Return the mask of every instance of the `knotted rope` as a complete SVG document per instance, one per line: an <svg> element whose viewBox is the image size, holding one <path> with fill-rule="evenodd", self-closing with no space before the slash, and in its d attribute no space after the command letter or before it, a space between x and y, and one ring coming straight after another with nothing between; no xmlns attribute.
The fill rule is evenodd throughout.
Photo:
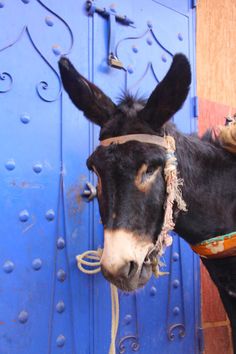
<svg viewBox="0 0 236 354"><path fill-rule="evenodd" d="M177 163L177 159L175 153L176 149L174 137L168 136L164 137L166 144L166 161L164 171L164 175L166 186L166 193L167 195L164 207L165 211L163 224L160 235L158 237L155 246L151 252L156 251L156 260L154 260L152 268L153 274L158 277L169 273L165 272L161 272L159 268L163 266L161 259L167 247L171 246L172 242L172 236L167 234L174 229L175 225L173 212L174 203L176 203L178 210L187 211L186 204L182 196L182 192L181 188L183 184L183 179L178 178Z"/></svg>
<svg viewBox="0 0 236 354"><path fill-rule="evenodd" d="M90 250L76 256L77 265L81 272L92 275L101 272L100 261L102 253L102 249L98 249L97 251L93 250ZM116 354L115 342L119 323L119 305L118 290L114 285L110 283L111 299L112 310L111 313L112 320L111 333L111 339L109 351L109 354ZM90 269L84 267L89 267L93 269Z"/></svg>
<svg viewBox="0 0 236 354"><path fill-rule="evenodd" d="M129 135L120 137L110 138L100 142L104 146L109 146L111 143L122 144L128 141L133 140L146 143L156 144L165 148L166 150L166 161L164 171L164 175L166 186L166 193L167 195L164 207L165 211L163 224L160 235L158 236L157 241L153 248L149 253L151 259L151 263L153 274L158 277L169 273L160 271L160 269L164 264L160 261L166 248L172 244L172 236L168 235L168 232L173 230L175 225L173 213L173 209L174 203L176 203L178 210L187 211L186 204L182 196L182 192L181 188L183 184L183 179L178 178L177 161L175 154L176 149L174 137L166 136L163 138L142 134L140 135ZM83 273L90 274L95 274L100 272L100 259L103 251L99 248L98 251L87 251L76 257L78 267ZM119 301L117 288L111 284L112 314L111 342L110 345L109 354L116 354L115 343L119 321ZM88 269L83 266L92 267L97 267L94 269ZM89 258L89 262L85 260Z"/></svg>

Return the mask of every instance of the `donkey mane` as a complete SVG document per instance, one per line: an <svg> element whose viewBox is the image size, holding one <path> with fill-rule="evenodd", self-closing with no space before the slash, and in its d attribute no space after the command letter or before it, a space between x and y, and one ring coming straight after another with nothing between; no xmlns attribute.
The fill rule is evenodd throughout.
<svg viewBox="0 0 236 354"><path fill-rule="evenodd" d="M117 100L118 106L122 105L123 106L127 106L127 108L132 108L134 105L139 104L143 106L144 107L147 101L147 98L143 95L144 96L139 96L138 92L134 93L133 93L130 91L125 91L123 90L119 96L118 95Z"/></svg>

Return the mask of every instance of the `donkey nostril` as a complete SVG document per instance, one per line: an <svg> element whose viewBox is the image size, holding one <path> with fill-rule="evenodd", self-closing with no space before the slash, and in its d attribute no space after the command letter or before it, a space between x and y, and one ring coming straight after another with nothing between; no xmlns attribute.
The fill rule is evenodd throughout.
<svg viewBox="0 0 236 354"><path fill-rule="evenodd" d="M109 280L110 281L114 281L118 279L122 280L123 282L125 279L129 279L133 277L136 273L138 269L138 265L135 261L131 261L124 264L119 268L115 270L110 269L101 264L101 270L105 278Z"/></svg>
<svg viewBox="0 0 236 354"><path fill-rule="evenodd" d="M138 268L138 264L134 261L131 261L127 263L121 268L120 269L117 275L118 275L118 277L125 279L132 278L135 274Z"/></svg>
<svg viewBox="0 0 236 354"><path fill-rule="evenodd" d="M131 260L127 266L129 266L128 275L127 273L128 278L129 278L133 277L136 272L138 268L138 264L136 262L132 261Z"/></svg>

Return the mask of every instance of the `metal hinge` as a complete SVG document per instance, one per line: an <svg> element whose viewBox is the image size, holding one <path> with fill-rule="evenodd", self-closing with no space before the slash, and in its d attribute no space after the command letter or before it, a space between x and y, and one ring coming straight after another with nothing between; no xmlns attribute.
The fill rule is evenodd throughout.
<svg viewBox="0 0 236 354"><path fill-rule="evenodd" d="M193 115L194 118L197 118L199 115L199 107L198 96L194 96L192 99Z"/></svg>
<svg viewBox="0 0 236 354"><path fill-rule="evenodd" d="M205 348L204 341L204 332L203 328L199 327L198 330L198 335L197 333L198 341L199 353L202 354L204 351L204 346Z"/></svg>

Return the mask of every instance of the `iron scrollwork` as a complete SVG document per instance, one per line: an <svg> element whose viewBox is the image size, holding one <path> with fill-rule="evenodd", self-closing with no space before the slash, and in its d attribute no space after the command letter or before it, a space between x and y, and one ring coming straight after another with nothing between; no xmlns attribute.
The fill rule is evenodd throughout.
<svg viewBox="0 0 236 354"><path fill-rule="evenodd" d="M59 84L59 89L57 94L55 98L47 98L45 95L45 91L47 91L49 87L49 84L44 80L40 81L36 86L36 90L38 94L41 99L47 102L53 102L57 100L60 96L62 91L62 85L61 80L57 72L42 54L37 47L33 41L27 27L28 34L30 38L31 42L35 49L41 57L47 64L51 69L57 77ZM62 53L62 55L66 55L69 54L73 46L74 40L72 31L69 26L64 19L63 19L45 5L43 4L41 0L37 0L38 3L44 8L51 13L62 22L64 23L70 34L71 40L70 46L66 52Z"/></svg>
<svg viewBox="0 0 236 354"><path fill-rule="evenodd" d="M49 90L51 86L46 80L41 80L36 86L36 91L38 95L43 101L48 102L54 102L60 97L62 89L62 84L59 76L57 72L45 57L36 45L30 33L28 25L24 25L17 39L12 42L4 47L0 49L0 53L11 47L21 40L24 34L26 34L31 44L36 51L43 60L50 68L53 72L57 78L59 87L57 93L52 95L54 97L48 97ZM71 40L68 50L60 54L67 55L71 50L73 46L74 40L72 31L67 23L61 17L51 10L45 5L43 4L41 0L37 0L38 4L52 14L59 20L63 23L69 32ZM9 73L4 71L5 72L0 73L0 85L4 80L9 82L7 88L0 89L0 93L5 93L10 91L13 85L13 78Z"/></svg>
<svg viewBox="0 0 236 354"><path fill-rule="evenodd" d="M177 328L178 330L179 339L180 338L184 338L185 336L185 328L184 324L178 323L179 324L174 324L170 326L169 325L168 332L168 337L170 341L173 341L175 338L175 334L174 332Z"/></svg>
<svg viewBox="0 0 236 354"><path fill-rule="evenodd" d="M8 86L6 88L2 89L0 87L0 93L5 93L11 90L13 84L13 80L11 75L10 74L6 72L2 72L1 74L0 72L0 84L4 81L8 82Z"/></svg>
<svg viewBox="0 0 236 354"><path fill-rule="evenodd" d="M170 253L170 273L168 289L167 320L167 325L166 323L167 331L167 336L170 341L175 341L176 335L174 332L178 331L178 337L181 339L185 338L186 330L185 305L183 291L183 272L182 261L181 257L176 257L176 254L179 255L181 254L181 248L180 239L178 238L172 246ZM171 311L172 303L175 291L179 291L180 297L180 301L179 306L181 309L181 313L180 311L181 323L179 318L177 323L172 323L174 322L171 318ZM174 266L176 272L178 269L179 278L173 281L174 273ZM173 252L175 247L175 253ZM174 265L175 262L175 267Z"/></svg>
<svg viewBox="0 0 236 354"><path fill-rule="evenodd" d="M119 342L119 353L122 354L126 352L126 347L125 342L130 342L130 348L131 348L133 352L137 352L139 350L140 346L139 342L137 337L133 335L129 335L122 338Z"/></svg>
<svg viewBox="0 0 236 354"><path fill-rule="evenodd" d="M154 32L153 26L149 24L148 23L148 28L141 35L137 36L132 36L119 40L116 46L115 51L115 56L118 57L122 57L120 50L122 46L122 44L126 41L132 41L143 39L148 37L149 35L153 39L156 44L164 51L164 53L172 58L173 54L170 50L165 47L157 37ZM139 86L140 83L144 78L150 70L157 83L160 81L157 76L154 69L153 63L150 60L147 64L143 74L141 76L136 82L129 87L129 90L133 90L135 87ZM129 73L129 67L130 66L122 68L126 71L126 75L128 71ZM126 79L126 90L127 88L127 77Z"/></svg>

